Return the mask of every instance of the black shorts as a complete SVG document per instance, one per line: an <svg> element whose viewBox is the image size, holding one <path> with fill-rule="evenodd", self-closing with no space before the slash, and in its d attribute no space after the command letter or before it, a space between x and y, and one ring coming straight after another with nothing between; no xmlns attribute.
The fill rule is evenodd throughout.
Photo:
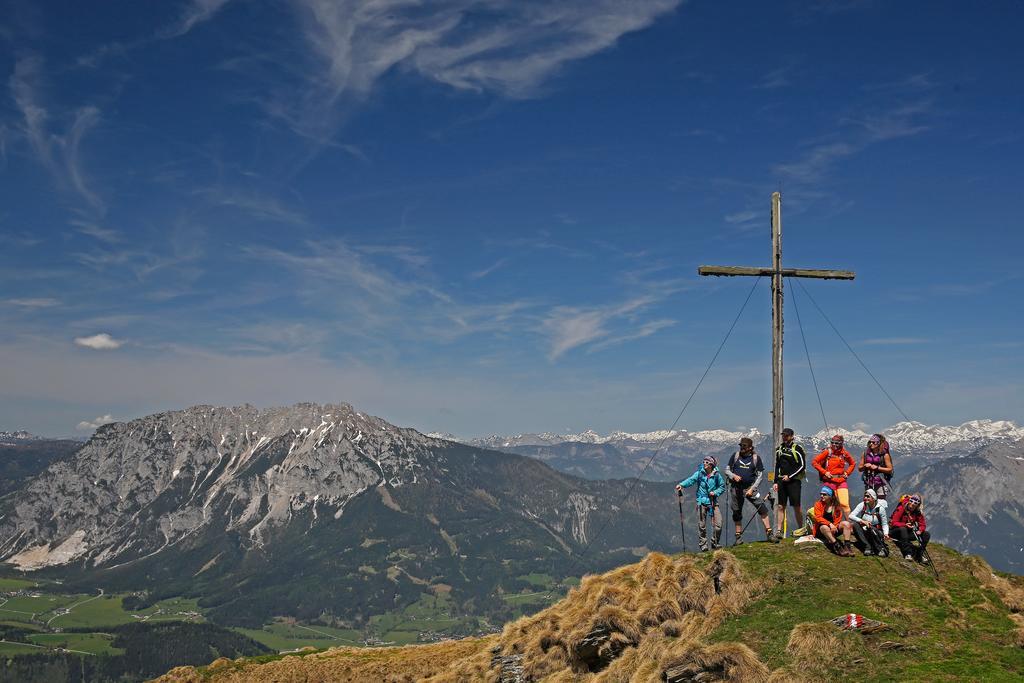
<svg viewBox="0 0 1024 683"><path fill-rule="evenodd" d="M801 487L802 481L799 479L792 479L787 482L779 480L776 482L778 485L778 497L777 504L784 507L788 505L793 506L797 506L801 505Z"/></svg>

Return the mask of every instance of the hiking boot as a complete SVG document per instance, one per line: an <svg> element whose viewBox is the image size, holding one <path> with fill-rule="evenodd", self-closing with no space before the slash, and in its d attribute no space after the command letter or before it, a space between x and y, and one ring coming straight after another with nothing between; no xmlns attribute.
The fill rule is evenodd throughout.
<svg viewBox="0 0 1024 683"><path fill-rule="evenodd" d="M865 556L873 556L875 553L870 549L866 549L861 552Z"/></svg>
<svg viewBox="0 0 1024 683"><path fill-rule="evenodd" d="M844 542L842 545L843 555L847 557L855 557L855 553L849 542Z"/></svg>
<svg viewBox="0 0 1024 683"><path fill-rule="evenodd" d="M920 563L927 565L928 563L929 565L929 560L927 557L923 556L919 559Z"/></svg>
<svg viewBox="0 0 1024 683"><path fill-rule="evenodd" d="M909 561L913 561L914 558L909 554L905 554L903 557L903 559Z"/></svg>
<svg viewBox="0 0 1024 683"><path fill-rule="evenodd" d="M734 540L734 546L738 545L742 545L744 542L742 538L742 536L737 536Z"/></svg>
<svg viewBox="0 0 1024 683"><path fill-rule="evenodd" d="M767 541L771 543L775 543L776 544L781 542L781 535L778 531L773 533L771 530L766 530Z"/></svg>

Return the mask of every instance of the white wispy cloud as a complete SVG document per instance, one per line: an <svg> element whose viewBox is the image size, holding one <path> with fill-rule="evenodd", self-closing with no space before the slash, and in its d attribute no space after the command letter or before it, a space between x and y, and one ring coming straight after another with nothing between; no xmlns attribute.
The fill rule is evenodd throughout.
<svg viewBox="0 0 1024 683"><path fill-rule="evenodd" d="M197 26L209 20L229 2L229 0L192 0L183 10L178 20L170 26L157 32L158 36L164 38L173 38L183 36Z"/></svg>
<svg viewBox="0 0 1024 683"><path fill-rule="evenodd" d="M293 0L300 18L304 40L314 56L317 67L296 106L278 106L277 113L305 132L322 130L329 123L337 106L347 99L364 97L382 75L397 67L460 90L493 92L512 98L530 97L566 64L612 47L622 35L648 27L660 16L676 8L682 0L637 0L625 3L614 0L567 0L556 4L537 0L448 0L427 5L413 0L365 0L361 2L335 2L331 0ZM482 11L494 19L486 22L476 20Z"/></svg>
<svg viewBox="0 0 1024 683"><path fill-rule="evenodd" d="M112 415L108 414L89 420L83 420L76 425L76 429L80 431L93 431L106 424L116 422Z"/></svg>
<svg viewBox="0 0 1024 683"><path fill-rule="evenodd" d="M741 224L748 223L763 217L763 214L750 210L745 210L728 214L724 218L725 222L732 224Z"/></svg>
<svg viewBox="0 0 1024 683"><path fill-rule="evenodd" d="M759 82L753 87L760 89L772 90L782 88L791 85L790 75L794 68L795 64L791 63L786 65L772 70L765 74Z"/></svg>
<svg viewBox="0 0 1024 683"><path fill-rule="evenodd" d="M654 296L640 296L619 304L586 308L570 306L559 306L551 310L542 323L542 329L548 337L550 344L548 358L553 361L572 349L598 341L610 339L615 332L611 326L615 321L626 318L635 319L633 315L654 302ZM664 324L657 324L652 328L648 322L648 330L639 336L646 336L664 328ZM626 342L627 333L621 335ZM663 323L668 321L657 321Z"/></svg>
<svg viewBox="0 0 1024 683"><path fill-rule="evenodd" d="M801 187L805 191L822 182L838 161L860 153L872 145L899 138L914 136L927 131L930 127L924 120L934 109L931 99L918 99L911 102L902 102L869 109L858 116L847 116L840 119L839 128L829 140L812 144L794 161L775 165L774 172Z"/></svg>
<svg viewBox="0 0 1024 683"><path fill-rule="evenodd" d="M11 306L33 309L38 308L47 308L60 305L60 301L54 298L12 298L4 300L4 303Z"/></svg>
<svg viewBox="0 0 1024 683"><path fill-rule="evenodd" d="M507 258L500 258L492 264L482 269L470 273L469 277L474 280L483 278L489 275L499 269L507 263L509 259Z"/></svg>
<svg viewBox="0 0 1024 683"><path fill-rule="evenodd" d="M641 324L637 326L631 326L626 332L608 338L589 347L588 352L599 351L607 348L650 336L662 330L677 324L677 321L670 319L658 319Z"/></svg>
<svg viewBox="0 0 1024 683"><path fill-rule="evenodd" d="M122 56L158 41L169 40L184 36L194 28L212 19L231 0L192 0L185 5L178 17L168 25L157 28L154 32L130 41L118 41L102 44L76 59L76 63L79 67L93 69L97 68L108 58L114 56Z"/></svg>
<svg viewBox="0 0 1024 683"><path fill-rule="evenodd" d="M930 343L928 342L932 341L926 338L912 337L890 337L886 338L872 338L860 341L860 343L866 345L917 345Z"/></svg>
<svg viewBox="0 0 1024 683"><path fill-rule="evenodd" d="M35 55L19 58L9 82L12 98L22 118L21 131L35 153L39 161L50 173L59 185L73 191L93 210L102 213L105 209L104 203L91 188L81 163L81 144L85 136L100 121L100 110L88 104L73 111L71 124L64 133L55 132L51 127L51 116L40 94L40 90L43 79L43 60Z"/></svg>
<svg viewBox="0 0 1024 683"><path fill-rule="evenodd" d="M74 226L76 231L80 233L94 238L102 242L114 244L122 241L120 233L115 230L103 227L93 221L78 219L73 219L69 222Z"/></svg>
<svg viewBox="0 0 1024 683"><path fill-rule="evenodd" d="M109 333L99 333L94 335L74 338L74 343L79 346L96 350L114 350L123 346L124 341L113 338Z"/></svg>

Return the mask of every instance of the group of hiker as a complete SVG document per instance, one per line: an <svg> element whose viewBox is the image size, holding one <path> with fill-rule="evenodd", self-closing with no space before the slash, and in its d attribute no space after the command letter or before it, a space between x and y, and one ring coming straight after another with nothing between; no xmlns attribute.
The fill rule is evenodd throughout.
<svg viewBox="0 0 1024 683"><path fill-rule="evenodd" d="M778 543L784 534L787 507L792 507L796 524L793 536L813 535L838 556L854 557L854 547L864 555L888 556L887 539L893 541L904 559L929 563L926 547L930 537L923 512L921 494L903 495L890 516L888 508L894 469L889 444L883 434L871 434L858 464L846 448L844 435L837 434L831 438L829 446L813 457L810 464L820 479L818 498L805 517L801 501L802 486L807 470L807 456L791 428L784 428L781 433L782 441L775 451L775 465L771 493L763 498L759 490L764 474L764 464L756 452L751 438L745 436L721 472L715 456L706 456L695 472L676 486L679 495L695 485L699 544L701 552L719 548L722 530L718 499L728 491L729 508L735 528L735 544L743 543L743 511L745 503L750 503L759 517L768 541ZM848 480L855 470L859 470L865 488L862 500L851 510ZM777 494L774 531L769 517L773 494Z"/></svg>

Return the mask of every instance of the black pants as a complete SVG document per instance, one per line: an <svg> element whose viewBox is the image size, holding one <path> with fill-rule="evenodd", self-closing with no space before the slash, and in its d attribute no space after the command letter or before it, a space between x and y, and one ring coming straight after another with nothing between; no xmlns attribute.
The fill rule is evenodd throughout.
<svg viewBox="0 0 1024 683"><path fill-rule="evenodd" d="M733 522L739 523L742 521L744 500L749 501L754 507L759 515L762 517L768 516L768 509L761 498L759 491L755 491L748 497L745 492L746 489L739 485L734 485L730 488L730 498Z"/></svg>
<svg viewBox="0 0 1024 683"><path fill-rule="evenodd" d="M881 530L871 527L866 528L858 522L852 522L855 539L854 537L853 544L861 551L870 550L877 555L888 555L888 551Z"/></svg>
<svg viewBox="0 0 1024 683"><path fill-rule="evenodd" d="M925 548L930 538L930 532L924 531L918 533L921 543L919 548L912 543L915 539L915 534L910 528L904 527L891 527L890 534L903 556L909 555L915 559L920 560L922 555L921 551Z"/></svg>

